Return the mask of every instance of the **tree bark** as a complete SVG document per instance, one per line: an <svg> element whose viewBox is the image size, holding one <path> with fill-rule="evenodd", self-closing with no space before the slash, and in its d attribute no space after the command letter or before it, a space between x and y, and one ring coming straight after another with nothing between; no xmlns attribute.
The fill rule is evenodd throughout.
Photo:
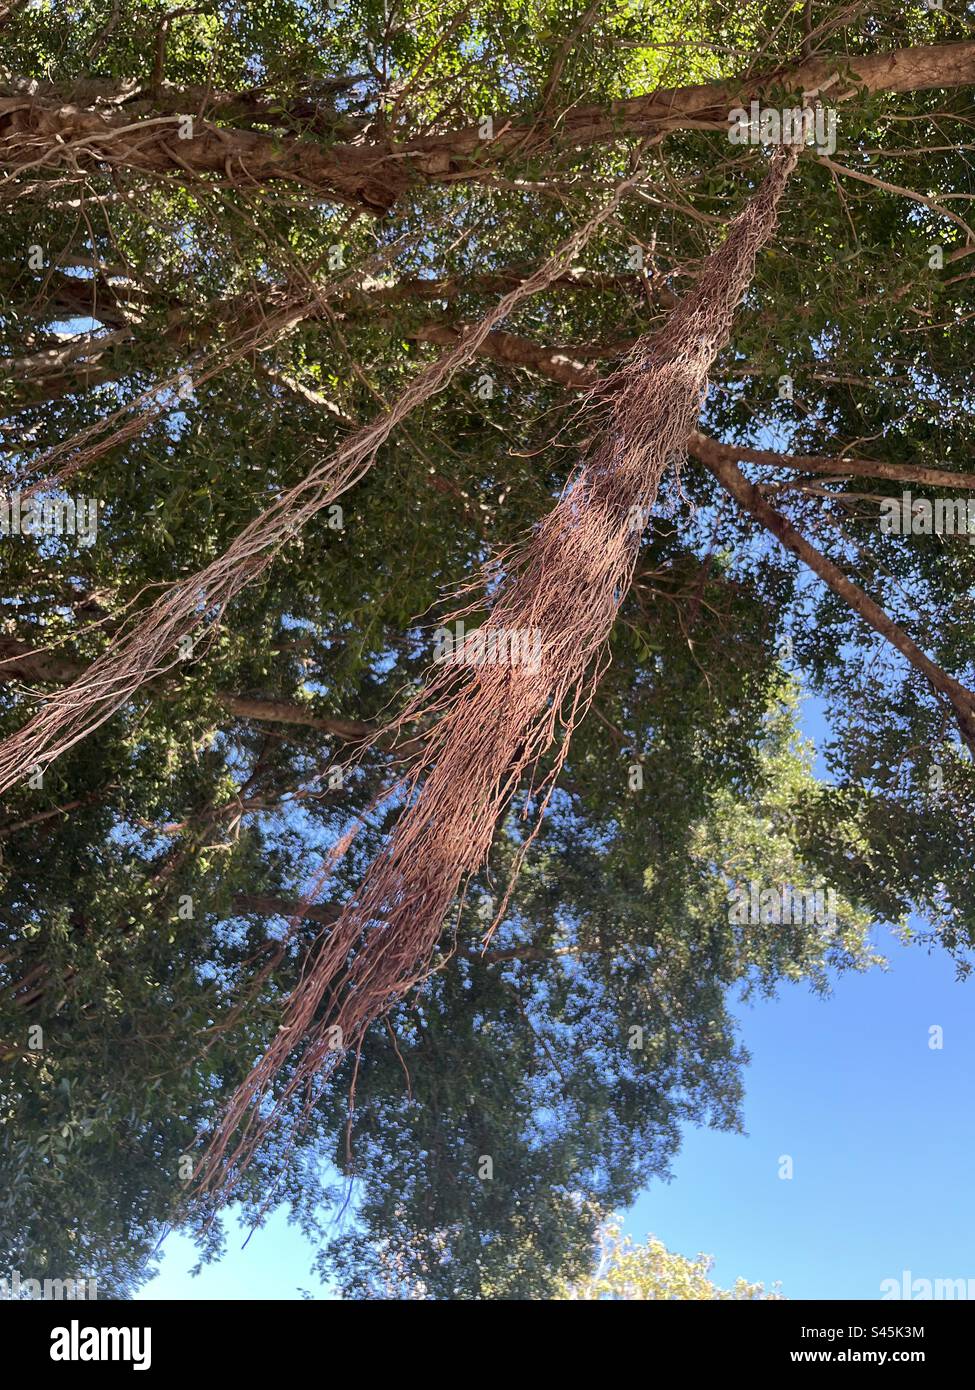
<svg viewBox="0 0 975 1390"><path fill-rule="evenodd" d="M901 49L872 55L827 55L753 77L668 89L603 105L578 105L559 115L497 116L494 138L483 139L477 126L401 142L367 139L364 134L331 142L220 125L195 114L197 93L184 93L186 110L173 112L181 96L170 91L154 105L140 100L137 118L124 105L94 110L31 90L22 78L3 84L12 95L0 98L0 164L12 170L43 167L71 170L101 164L178 177L214 177L231 184L291 183L375 214L388 213L407 190L418 185L475 180L498 168L509 156L530 157L555 149L584 148L618 139L683 128L727 128L728 110L772 91L813 92L828 85L831 101L861 89L871 93L949 89L975 84L975 41ZM245 95L226 94L209 104L219 117L261 119L261 108ZM180 119L193 113L193 138L179 139ZM305 98L290 98L307 122ZM281 98L273 114L287 114L289 98ZM330 128L341 131L341 123L333 115Z"/></svg>
<svg viewBox="0 0 975 1390"><path fill-rule="evenodd" d="M285 181L302 190L312 188L330 199L377 214L387 213L411 181L408 169L398 164L389 150L364 144L322 144L288 135L270 135L216 124L194 117L191 138L179 138L183 115L154 116L132 120L129 115L80 109L26 96L0 98L0 165L14 171L49 169L61 171L106 166L162 176L215 177L226 184L249 186Z"/></svg>

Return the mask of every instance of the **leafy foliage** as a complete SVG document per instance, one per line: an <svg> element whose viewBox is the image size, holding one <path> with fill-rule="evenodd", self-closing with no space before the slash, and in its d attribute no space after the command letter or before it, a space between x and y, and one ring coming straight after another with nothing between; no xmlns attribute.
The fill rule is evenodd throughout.
<svg viewBox="0 0 975 1390"><path fill-rule="evenodd" d="M601 1247L598 1265L592 1275L565 1289L561 1298L578 1301L665 1300L769 1301L780 1299L780 1295L774 1292L766 1293L763 1286L738 1278L732 1290L721 1290L708 1278L714 1261L703 1254L692 1260L671 1252L656 1238L650 1236L643 1245L636 1245L630 1237L623 1236L617 1226L609 1225L601 1233Z"/></svg>
<svg viewBox="0 0 975 1390"><path fill-rule="evenodd" d="M86 666L163 585L196 570L383 401L393 400L448 333L473 320L598 204L643 139L610 104L664 88L777 71L783 84L806 50L831 56L848 80L834 162L859 178L802 158L775 249L764 257L703 411L702 427L725 441L961 471L972 447L972 284L966 273L970 93L961 88L869 93L852 77L863 55L969 38L964 18L895 4L845 19L835 5L603 4L542 0L404 8L357 0L335 11L286 0L201 5L163 25L169 5L16 7L5 20L2 87L142 119L202 110L223 132L322 150L393 140L396 149L475 128L484 115L538 118L535 137L407 181L383 218L296 179L254 184L233 165L206 179L106 160L11 173L0 235L0 322L6 359L0 425L8 491L52 449L147 395L166 408L85 464L66 488L101 502L97 540L1 538L0 727L16 730L48 684ZM236 1193L252 1220L282 1202L321 1244L320 1266L352 1297L508 1298L600 1297L627 1284L710 1297L704 1266L615 1246L609 1274L592 1276L592 1245L604 1217L666 1171L685 1124L738 1125L744 1062L731 1008L739 995L871 966L868 924L918 914L965 971L975 928L971 854L975 779L947 711L925 684L736 509L701 465L687 460L663 497L612 643L612 664L573 747L553 807L497 935L481 948L521 833L515 816L445 931L438 968L319 1096L296 1150L270 1140ZM647 153L647 181L570 277L518 309L504 343L408 420L330 525L309 526L188 660L7 800L0 817L1 1260L35 1278L83 1271L123 1295L145 1278L166 1223L187 1224L208 1256L221 1250L220 1216L186 1203L183 1158L272 1034L318 921L283 940L287 915L326 850L389 780L391 754L379 750L335 783L346 725L368 726L417 687L447 590L532 525L564 484L579 447L578 392L516 350L525 344L597 373L666 309L762 174L762 154L730 144L721 121L673 130ZM786 469L760 472L783 510L883 604L946 670L973 685L975 550L956 537L879 535L876 503L903 490L891 479L831 478L815 491ZM728 892L750 882L834 886L841 904L835 929L731 925ZM823 781L795 731L801 690L823 700L833 732ZM390 812L371 815L328 892L342 902L388 828ZM559 138L561 115L589 104L617 112L618 140ZM241 351L239 337L292 295L314 304L298 326ZM314 298L379 250L388 261L370 280L322 304Z"/></svg>

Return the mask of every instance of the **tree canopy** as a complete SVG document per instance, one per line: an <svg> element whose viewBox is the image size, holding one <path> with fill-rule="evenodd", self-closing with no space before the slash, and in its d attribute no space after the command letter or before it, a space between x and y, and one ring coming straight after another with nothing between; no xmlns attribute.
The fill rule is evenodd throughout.
<svg viewBox="0 0 975 1390"><path fill-rule="evenodd" d="M223 1238L211 1203L185 1198L195 1143L273 1036L309 945L328 928L388 833L397 808L374 801L412 750L409 736L351 753L418 689L452 591L539 521L559 495L586 439L582 400L640 336L666 318L764 175L765 150L728 139L734 109L789 107L810 90L836 116L835 148L804 150L682 460L654 506L602 680L496 934L482 945L525 833L516 808L444 929L433 971L329 1077L292 1148L287 1126L266 1142L234 1193L254 1221L281 1202L321 1241L321 1267L351 1297L540 1298L587 1285L600 1224L669 1166L685 1124L740 1125L744 1058L731 1009L739 995L873 965L869 924L916 917L967 973L973 939L975 552L964 534L880 526L883 501L973 496L971 125L975 49L966 15L911 6L523 0L495 4L299 3L0 4L0 328L3 334L0 735L11 738L51 694L79 679L171 585L199 572L528 276L644 161L642 177L571 267L517 306L448 385L401 420L357 484L303 527L168 670L153 672L110 719L7 790L0 815L1 1255L34 1278L80 1270L124 1294L146 1277L162 1230L184 1223L213 1254ZM728 895L752 884L833 888L839 908L830 925L732 921ZM98 516L94 534L8 534L32 490ZM800 698L818 696L833 730L822 777L797 730ZM359 816L364 827L316 906L302 901L325 853Z"/></svg>
<svg viewBox="0 0 975 1390"><path fill-rule="evenodd" d="M651 1236L639 1246L629 1237L623 1236L618 1226L609 1223L601 1233L599 1262L591 1276L566 1287L561 1296L571 1301L645 1301L649 1300L684 1301L736 1301L777 1300L782 1296L775 1292L766 1292L763 1285L750 1283L739 1277L731 1290L720 1289L708 1277L715 1262L703 1254L692 1260L668 1251L661 1241Z"/></svg>

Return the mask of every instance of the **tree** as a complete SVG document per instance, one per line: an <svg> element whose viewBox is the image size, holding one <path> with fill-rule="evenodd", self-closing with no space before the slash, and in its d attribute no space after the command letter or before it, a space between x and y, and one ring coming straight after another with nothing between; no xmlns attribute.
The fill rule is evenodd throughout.
<svg viewBox="0 0 975 1390"><path fill-rule="evenodd" d="M713 1259L703 1255L690 1259L668 1251L662 1242L651 1236L643 1245L635 1245L631 1237L623 1236L618 1226L608 1225L601 1233L599 1262L594 1272L588 1277L566 1287L560 1295L563 1299L592 1301L645 1300L690 1301L704 1300L735 1301L776 1300L782 1296L775 1292L766 1293L762 1284L752 1284L739 1277L732 1290L721 1290L708 1277L713 1266Z"/></svg>
<svg viewBox="0 0 975 1390"><path fill-rule="evenodd" d="M143 685L109 722L6 794L0 823L5 1137L10 1262L38 1277L87 1260L124 1291L141 1277L163 1222L186 1219L217 1249L207 1207L184 1209L180 1160L274 1033L301 957L384 841L396 808L371 816L317 909L283 946L279 938L325 851L389 782L420 728L352 763L354 747L418 688L448 589L547 513L582 445L579 399L648 327L662 322L766 167L762 152L727 140L729 103L790 103L811 81L838 110L837 149L800 158L775 246L762 259L681 467L667 479L611 642L612 663L573 745L549 816L502 924L482 958L480 940L520 839L516 818L444 930L436 972L329 1082L283 1180L284 1140L269 1142L237 1192L255 1218L268 1200L291 1201L311 1230L355 1172L348 1227L324 1242L323 1264L359 1297L380 1289L391 1249L406 1291L421 1280L432 1297L542 1297L586 1270L598 1221L666 1167L684 1121L735 1124L743 1061L726 1008L727 993L867 965L866 923L919 912L965 971L975 923L970 862L975 784L965 743L972 672L972 550L959 535L881 533L880 500L970 495L971 249L966 127L973 46L960 17L891 5L871 19L828 5L733 10L725 4L441 6L423 18L368 2L331 16L299 3L245 6L13 7L5 17L0 109L3 446L9 494L55 476L71 499L101 499L95 544L3 536L2 734L21 729L41 698L82 674L168 585L197 572L488 312L602 205L649 136L646 177L574 265L487 335L469 368L402 422L357 486L295 535L187 655ZM751 882L834 887L842 905L838 933L731 924L728 893ZM823 783L793 743L795 680L824 699L834 733Z"/></svg>

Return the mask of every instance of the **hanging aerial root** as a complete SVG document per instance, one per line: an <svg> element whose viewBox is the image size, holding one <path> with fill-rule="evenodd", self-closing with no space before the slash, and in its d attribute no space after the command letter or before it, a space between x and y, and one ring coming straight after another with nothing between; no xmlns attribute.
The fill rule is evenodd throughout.
<svg viewBox="0 0 975 1390"><path fill-rule="evenodd" d="M485 861L496 829L518 787L526 779L539 812L518 857L531 842L568 749L569 735L588 707L605 664L607 639L630 584L647 516L666 468L681 458L702 404L712 363L729 338L733 315L753 275L756 253L774 231L778 203L799 151L778 150L762 185L705 263L693 292L677 304L662 331L641 340L619 369L588 402L598 413L597 439L554 507L526 542L498 559L483 578L493 598L487 621L433 670L423 691L384 733L396 733L401 725L431 726L406 782L406 804L389 839L334 925L323 934L285 1008L283 1024L267 1051L235 1094L200 1163L200 1188L225 1192L300 1089L306 1104L344 1051L360 1048L366 1028L425 976L449 909L466 881ZM272 1111L260 1104L275 1078L298 1047L300 1055ZM554 748L552 767L541 776L541 760Z"/></svg>
<svg viewBox="0 0 975 1390"><path fill-rule="evenodd" d="M372 422L351 434L336 452L275 501L237 536L226 552L201 571L171 586L127 633L121 634L79 679L47 699L38 713L20 730L0 744L0 793L47 765L103 724L147 681L163 674L194 653L191 635L221 619L226 606L245 587L266 570L277 554L315 515L356 484L370 468L381 445L404 418L438 392L475 353L491 332L525 299L545 288L570 267L597 229L613 215L626 193L642 177L638 171L622 181L601 209L561 245L541 267L502 298L486 316L409 384L393 405Z"/></svg>

